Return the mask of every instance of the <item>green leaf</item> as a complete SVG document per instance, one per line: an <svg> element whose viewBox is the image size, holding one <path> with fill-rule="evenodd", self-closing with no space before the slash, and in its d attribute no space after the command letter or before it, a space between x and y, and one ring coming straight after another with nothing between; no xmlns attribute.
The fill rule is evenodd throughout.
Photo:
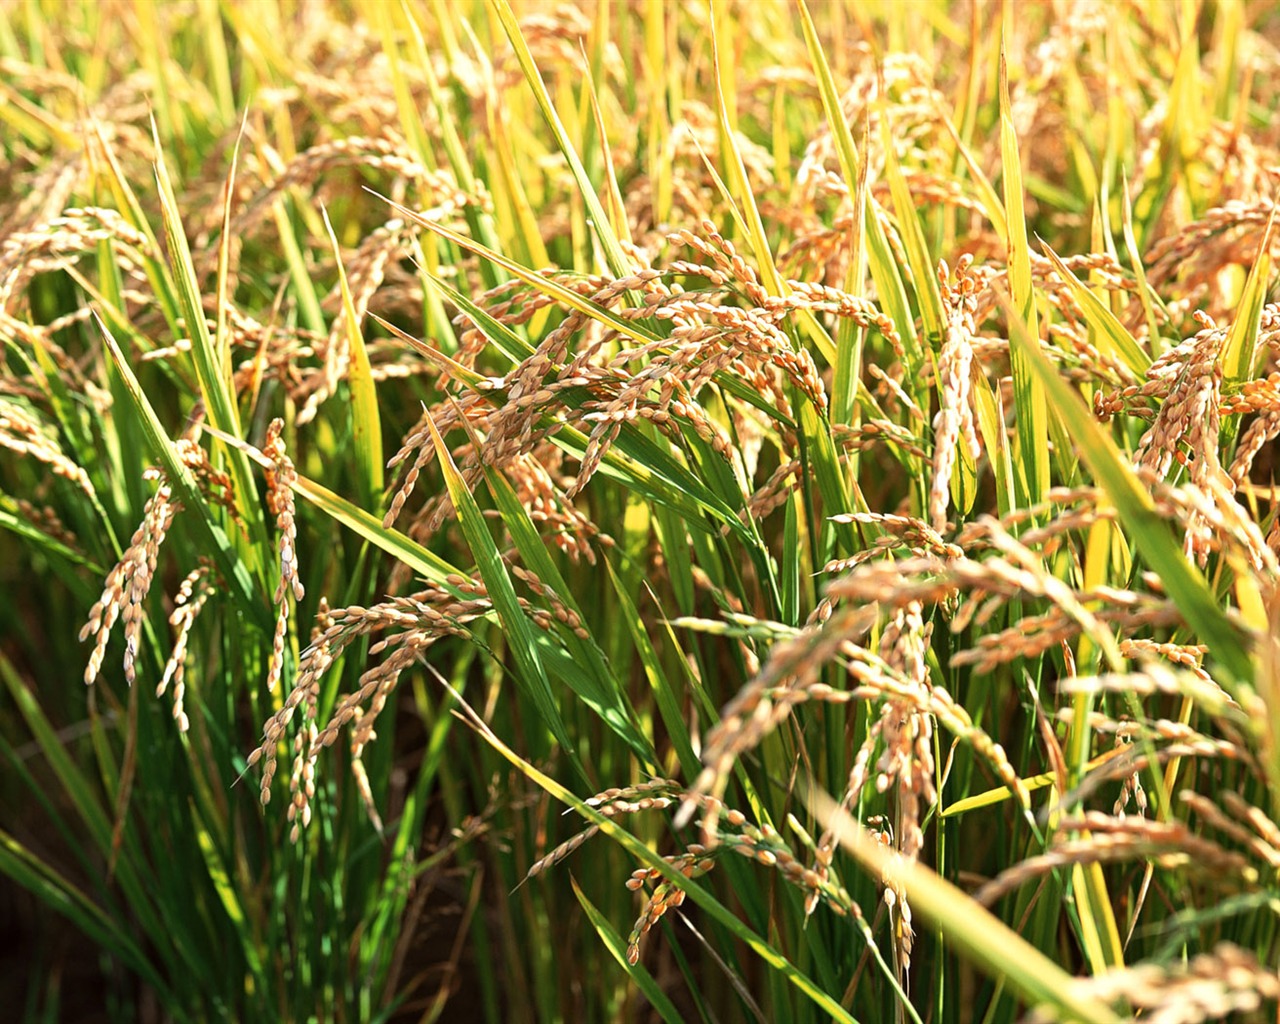
<svg viewBox="0 0 1280 1024"><path fill-rule="evenodd" d="M653 694L659 715L674 747L683 772L688 778L696 778L702 767L695 752L682 708L682 698L666 672L645 627L644 621L626 585L611 562L606 560L606 567L620 606L620 621L624 623Z"/></svg>
<svg viewBox="0 0 1280 1024"><path fill-rule="evenodd" d="M185 509L190 510L205 547L213 555L223 579L235 590L238 606L266 632L272 632L273 621L263 594L256 589L244 564L236 554L187 467L176 455L172 444L126 359L103 321L98 319L106 348L133 404L133 408L153 455L163 468L174 493ZM248 492L256 497L256 487Z"/></svg>
<svg viewBox="0 0 1280 1024"><path fill-rule="evenodd" d="M938 924L945 941L992 978L1003 981L1032 1005L1053 1008L1061 1018L1088 1024L1119 1024L1120 1018L1105 1004L1093 998L1076 994L1077 984L1073 977L962 891L919 862L905 860L871 838L866 829L824 793L814 790L808 799L816 817L835 832L837 842L853 855L874 878L890 875L899 880L910 895L913 912L928 921Z"/></svg>
<svg viewBox="0 0 1280 1024"><path fill-rule="evenodd" d="M169 987L156 969L150 957L142 951L119 924L51 865L41 860L6 831L0 829L0 872L27 890L44 906L64 915L92 941L105 950L109 951L140 976L166 1000L173 1001Z"/></svg>
<svg viewBox="0 0 1280 1024"><path fill-rule="evenodd" d="M569 671L564 674L564 682L593 709L650 769L656 768L658 761L653 745L643 734L636 721L635 713L594 639L580 638L571 630L567 630L560 638L569 657ZM551 589L565 606L584 621L583 611L550 555L548 542L540 535L507 479L489 464L482 463L488 488L526 568L538 576L543 585Z"/></svg>
<svg viewBox="0 0 1280 1024"><path fill-rule="evenodd" d="M511 580L479 507L453 461L449 451L428 412L425 418L458 519L496 612L517 668L517 679L532 700L546 726L555 738L585 783L589 780L553 694L534 636L532 625L519 605Z"/></svg>
<svg viewBox="0 0 1280 1024"><path fill-rule="evenodd" d="M882 146L885 156L885 174L890 186L897 221L914 285L922 322L929 345L936 349L941 343L945 318L937 278L936 265L930 256L915 204L897 158L889 117L888 101L882 85L879 104Z"/></svg>
<svg viewBox="0 0 1280 1024"><path fill-rule="evenodd" d="M959 800L946 806L939 816L945 818L957 816L1010 799L1014 795L1008 786L999 786ZM1021 781L1026 791L1031 792L1054 784L1058 779L1056 771L1049 771L1035 776L1025 777ZM1091 771L1102 766L1125 752L1123 748L1112 748L1090 761L1082 767L1082 773Z"/></svg>
<svg viewBox="0 0 1280 1024"><path fill-rule="evenodd" d="M589 177L559 118L513 12L507 0L493 0L493 7L514 50L519 64L543 116L567 162L597 237L601 244L606 264L613 275L619 279L631 274L632 267L610 225L610 220L599 200L596 187Z"/></svg>
<svg viewBox="0 0 1280 1024"><path fill-rule="evenodd" d="M1120 359L1134 374L1137 379L1142 380L1153 359L1138 344L1113 313L1071 271L1046 242L1040 240L1041 247L1057 273L1069 287L1073 297L1080 306L1086 322L1093 331L1100 350Z"/></svg>
<svg viewBox="0 0 1280 1024"><path fill-rule="evenodd" d="M911 313L905 286L869 189L860 192L865 196L865 221L868 239L870 269L881 304L893 321L907 351L914 378L923 362L917 345L914 318ZM804 0L799 0L798 8L811 62L816 73L824 110L835 146L845 184L851 197L859 195L860 165L852 144L852 134L840 104L840 96L813 23Z"/></svg>
<svg viewBox="0 0 1280 1024"><path fill-rule="evenodd" d="M96 788L83 773L54 730L35 695L18 674L9 659L0 654L0 673L14 703L25 721L41 752L85 826L89 839L100 854L106 857L111 851L112 825L106 808L96 795Z"/></svg>
<svg viewBox="0 0 1280 1024"><path fill-rule="evenodd" d="M69 547L61 541L44 532L27 518L16 513L16 509L8 507L9 503L4 495L0 493L0 528L7 529L24 538L54 557L66 560L69 564L82 566L93 576L100 578L106 576L106 570L82 552Z"/></svg>
<svg viewBox="0 0 1280 1024"><path fill-rule="evenodd" d="M1220 354L1220 364L1223 370L1223 388L1229 390L1255 378L1256 345L1262 309L1265 303L1272 271L1271 241L1275 225L1276 211L1273 205L1254 263L1236 307L1236 315L1226 342Z"/></svg>
<svg viewBox="0 0 1280 1024"><path fill-rule="evenodd" d="M587 804L573 793L515 753L459 698L459 702L473 728L509 763L553 797L573 808L578 814L620 845L639 862L675 885L734 937L754 951L769 968L780 973L786 980L833 1020L849 1024L858 1023L841 1005L772 945L757 934L696 881L690 879L618 823Z"/></svg>
<svg viewBox="0 0 1280 1024"><path fill-rule="evenodd" d="M223 908L238 931L243 934L247 932L247 922L240 894L228 874L215 845L214 839L201 823L194 800L189 803L196 839L211 883ZM252 940L242 943L241 948L255 977L262 976L261 956L257 946Z"/></svg>
<svg viewBox="0 0 1280 1024"><path fill-rule="evenodd" d="M241 437L240 421L229 371L229 360L222 359L208 331L199 284L154 120L152 126L156 155L155 171L166 241L181 311L191 342L191 354L209 420L212 426L232 436ZM237 553L252 574L265 574L262 552L269 549L261 507L248 463L241 453L229 455L237 510L254 543L238 545Z"/></svg>
<svg viewBox="0 0 1280 1024"><path fill-rule="evenodd" d="M338 243L326 210L322 209L322 216L333 250L339 276L347 338L350 351L350 366L347 378L352 400L351 413L355 452L362 499L366 507L380 505L384 486L382 434L375 384L367 351L359 324L359 317L349 287Z"/></svg>
<svg viewBox="0 0 1280 1024"><path fill-rule="evenodd" d="M943 118L942 123L947 129L977 189L988 218L1000 241L1008 249L1009 230L1004 208L999 196L971 150L966 144L950 118Z"/></svg>
<svg viewBox="0 0 1280 1024"><path fill-rule="evenodd" d="M1148 283L1134 229L1132 208L1127 182L1122 182L1124 186L1121 191L1122 203L1122 227L1126 248L1138 285L1138 295L1148 328L1148 347L1153 358L1163 354L1163 348L1155 315L1155 304L1160 301Z"/></svg>
<svg viewBox="0 0 1280 1024"><path fill-rule="evenodd" d="M395 529L384 527L378 518L316 482L299 475L293 484L293 489L297 494L390 555L422 574L425 578L439 585L447 585L447 577L451 575L463 575L459 569Z"/></svg>
<svg viewBox="0 0 1280 1024"><path fill-rule="evenodd" d="M1012 116L1006 57L1002 43L1000 62L999 91L1004 200L1009 230L1008 257L1007 264L1013 307L1010 318L1018 321L1017 326L1039 347L1039 329L1035 303L1023 198L1023 188L1019 146ZM1044 386L1029 367L1026 354L1028 346L1014 347L1011 360L1020 453L1018 480L1022 487L1021 499L1026 506L1040 505L1050 484L1049 423Z"/></svg>
<svg viewBox="0 0 1280 1024"><path fill-rule="evenodd" d="M1151 568L1158 572L1169 595L1183 616L1235 683L1249 683L1254 672L1241 637L1228 621L1212 591L1201 574L1190 564L1166 523L1156 511L1149 489L1142 484L1108 435L1097 424L1089 409L1022 329L1015 318L1011 317L1013 350L1021 353L1027 371L1043 388L1077 446L1081 456L1116 509L1128 537Z"/></svg>
<svg viewBox="0 0 1280 1024"><path fill-rule="evenodd" d="M722 54L715 28L716 19L712 18L713 65L715 72L715 87L720 138L721 159L727 171L727 186L734 204L741 212L747 231L747 239L751 246L765 288L773 295L786 295L785 285L777 269L736 138L734 126L728 107L733 95L731 82L727 95L723 78Z"/></svg>
<svg viewBox="0 0 1280 1024"><path fill-rule="evenodd" d="M576 880L571 880L572 889L589 920L607 949L617 962L628 974L653 1007L668 1024L684 1024L685 1019L653 977L642 964L633 965L628 962L626 954L626 944L619 934L582 891Z"/></svg>

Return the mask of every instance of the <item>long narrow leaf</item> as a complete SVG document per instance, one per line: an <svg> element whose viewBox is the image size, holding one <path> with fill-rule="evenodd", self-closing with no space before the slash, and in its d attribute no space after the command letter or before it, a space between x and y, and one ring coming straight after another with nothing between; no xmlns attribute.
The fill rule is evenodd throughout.
<svg viewBox="0 0 1280 1024"><path fill-rule="evenodd" d="M1024 335L1038 345L1039 331L1030 264L1030 254L1024 209L1021 161L1009 94L1007 60L1002 46L1000 62L1000 114L1004 201L1008 225L1008 269L1013 312ZM1050 482L1048 411L1044 386L1029 367L1025 353L1029 347L1015 347L1011 355L1015 405L1021 449L1019 478L1023 487L1023 500L1029 505L1040 504Z"/></svg>
<svg viewBox="0 0 1280 1024"><path fill-rule="evenodd" d="M426 421L452 502L516 663L520 682L533 701L546 727L554 736L584 781L590 778L580 760L551 688L533 633L532 625L520 606L508 573L478 505L454 463L447 447L428 413Z"/></svg>
<svg viewBox="0 0 1280 1024"><path fill-rule="evenodd" d="M152 125L157 154L155 170L166 240L181 310L191 341L192 357L211 425L233 436L241 436L240 419L229 374L229 362L221 358L208 329L194 265L154 121ZM255 540L265 541L265 527L248 463L240 453L229 456L234 485L237 510ZM266 544L243 545L238 553L246 562L251 574L265 570L261 554Z"/></svg>
<svg viewBox="0 0 1280 1024"><path fill-rule="evenodd" d="M1061 259L1042 239L1041 246L1057 273L1070 288L1072 295L1080 306L1086 321L1093 330L1102 350L1122 360L1140 381L1143 377L1152 360L1112 312L1075 276Z"/></svg>
<svg viewBox="0 0 1280 1024"><path fill-rule="evenodd" d="M1013 349L1022 353L1028 373L1033 375L1049 397L1079 450L1081 456L1114 505L1130 539L1150 566L1160 574L1164 586L1184 617L1209 647L1212 654L1236 683L1246 683L1254 676L1249 658L1238 634L1231 626L1203 577L1195 570L1171 534L1167 523L1157 514L1149 490L1142 485L1109 436L1102 431L1080 398L1063 379L1013 318Z"/></svg>
<svg viewBox="0 0 1280 1024"><path fill-rule="evenodd" d="M221 527L217 522L189 470L177 456L165 431L126 359L105 324L99 318L98 322L107 349L132 401L136 414L153 455L165 470L166 477L184 508L191 511L207 550L211 552L223 577L233 589L242 608L267 632L271 630L271 618L264 599L257 591L244 565L237 556ZM256 489L249 492L256 495Z"/></svg>
<svg viewBox="0 0 1280 1024"><path fill-rule="evenodd" d="M469 723L501 757L556 799L570 807L588 822L599 827L600 832L619 844L642 864L674 884L736 938L756 953L771 969L775 970L833 1020L853 1024L858 1023L837 1001L818 986L782 953L754 932L703 887L686 876L611 818L599 812L514 752L459 698ZM1099 1018L1100 1023L1111 1018Z"/></svg>
<svg viewBox="0 0 1280 1024"><path fill-rule="evenodd" d="M1031 1004L1053 1008L1060 1017L1086 1024L1119 1024L1120 1018L1107 1006L1094 998L1076 995L1076 984L1072 976L982 907L924 865L897 856L870 837L867 830L824 793L812 791L809 800L817 818L834 832L836 840L875 877L891 876L899 880L910 895L913 912L939 925L948 942L992 978L1004 981Z"/></svg>
<svg viewBox="0 0 1280 1024"><path fill-rule="evenodd" d="M508 0L493 0L494 8L506 34L515 51L517 60L532 91L542 114L570 168L580 196L586 207L593 228L602 246L606 264L615 277L626 277L631 271L631 265L610 225L610 220L599 200L596 187L590 180L579 156L571 143L543 82Z"/></svg>
<svg viewBox="0 0 1280 1024"><path fill-rule="evenodd" d="M582 891L575 879L572 883L573 891L593 927L612 956L631 978L653 1007L668 1024L684 1024L685 1019L646 968L639 964L633 965L627 960L626 945L616 930Z"/></svg>
<svg viewBox="0 0 1280 1024"><path fill-rule="evenodd" d="M358 475L366 507L380 501L383 486L383 451L377 395L369 358L360 327L358 314L350 290L338 243L326 210L322 210L322 216L334 252L339 278L347 340L350 352L350 370L347 378L352 400L352 428Z"/></svg>

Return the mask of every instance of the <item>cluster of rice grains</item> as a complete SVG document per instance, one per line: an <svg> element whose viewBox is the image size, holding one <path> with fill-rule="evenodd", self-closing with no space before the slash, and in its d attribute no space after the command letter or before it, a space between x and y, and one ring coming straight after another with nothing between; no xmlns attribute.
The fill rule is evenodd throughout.
<svg viewBox="0 0 1280 1024"><path fill-rule="evenodd" d="M604 485L624 431L640 431L703 476L711 459L742 485L739 506L715 534L738 591L712 584L709 566L691 566L694 587L722 612L734 664L747 666L698 746L704 771L696 779L632 782L586 801L606 817L671 811L675 837L696 815L702 830L625 884L648 892L626 953L636 963L642 936L685 898L675 878L705 876L729 852L765 865L803 893L806 915L826 905L876 940L830 833L788 819L797 844L726 803L735 772L779 729L801 748L827 714L849 714L848 747L830 784L848 809L903 861L930 859L925 830L942 806L948 769L961 756L1018 810L1007 819L1044 834L1030 766L1050 767L1052 827L1039 851L975 888L986 905L1065 866L1132 861L1147 873L1124 930L1132 934L1155 867L1183 872L1212 895L1264 892L1280 871L1280 827L1241 792L1265 793L1271 706L1248 686L1220 687L1213 659L1151 565L1136 570L1112 501L1075 467L1034 506L997 511L993 464L1021 448L1010 365L1007 250L983 197L955 167L999 168L998 131L960 155L948 111L953 88L924 57L847 48L846 118L866 129L867 205L907 283L916 288L884 173L890 144L915 202L948 224L935 280L944 321L936 339L889 316L873 288L847 290L864 206L839 173L832 134L816 127L796 169L742 136L736 142L778 256L766 269L727 236L734 217L703 157L720 147L712 108L690 97L668 130L660 175L643 148L645 114L611 140L614 165L627 172L625 274L542 268L541 277L582 301L566 309L535 284L497 279L470 257L441 272L480 312L458 312L439 359L424 359L365 323L373 380L386 393L408 376L438 390L389 463L400 474L383 520L421 544L441 539L455 511L435 472L437 430L469 488L500 471L544 538L571 564L612 557L622 524L592 519L589 488ZM1244 580L1263 608L1275 606L1280 527L1265 486L1280 420L1280 305L1261 308L1253 379L1224 383L1222 356L1238 319L1226 287L1256 256L1274 209L1266 167L1280 163L1276 133L1212 124L1202 141L1224 166L1214 204L1189 219L1171 202L1138 273L1074 211L1043 217L1086 252L1028 257L1046 355L1130 456L1160 529L1172 529L1199 568ZM284 158L268 144L268 110L257 106L232 193L230 274L251 271L278 306L253 315L229 299L223 310L237 396L261 424L283 406L302 438L347 377L352 361L337 285L316 297L331 329L280 312L289 272L265 255L288 220L283 201L340 199L358 173L419 214L393 217L370 201L359 242L342 255L356 314L395 317L436 340L449 327L416 261L435 241L417 219L468 229L492 224L496 201L483 184L425 164L397 130L396 86L371 32L349 33L318 6L292 87L263 94L302 130L319 98L331 101L325 125ZM445 636L468 640L495 605L478 574L425 584L404 564L390 568L379 603L322 610L294 666L289 664L290 595L301 601L293 465L275 418L258 453L279 543L276 617L266 683L279 699L248 762L259 770L261 803L271 800L279 756L291 747L289 822L295 841L312 816L317 758L348 729L352 771L371 820L382 826L361 756L400 680ZM44 360L91 410L110 406L95 359L71 355L58 343L88 312L40 325L24 294L37 275L110 252L139 360L185 364L190 327L163 322L147 271L158 244L115 210L79 204L102 156L137 170L152 158L140 82L128 79L79 121L69 108L59 130L88 138L84 154L48 165L0 227L0 332ZM1069 158L1060 142L1064 92L1102 89L1092 18L1069 3L1038 46L1026 38L1010 114L1040 183L1063 180ZM1277 977L1240 950L1224 946L1174 971L1137 969L1092 979L1093 991L1150 1009L1153 1019L1196 1019L1280 994ZM181 507L163 471L147 472L157 489L81 634L93 640L85 681L98 678L114 623L123 623L125 678L132 683L160 546ZM806 565L820 582L789 626L735 537L781 538L783 511L793 500L801 520L814 502L838 537L827 564ZM58 446L50 402L34 371L0 377L0 444L95 496L90 476ZM174 644L157 693L172 688L173 716L185 731L184 676L194 619L224 585L203 560L183 579L173 603ZM782 124L771 105L818 92L803 45L795 40L786 62L744 84L735 102L742 123ZM536 627L589 639L591 626L501 537L500 554ZM593 31L591 18L567 8L521 22L537 63L589 74L578 38ZM504 123L503 93L524 83L506 53L438 68L494 124ZM222 228L219 174L180 196L201 283L214 280ZM526 250L569 252L582 224L554 165ZM915 944L910 890L891 871L873 882L888 918L894 981L905 990ZM1089 284L1151 361L1141 374L1099 341L1063 267ZM837 370L807 339L836 336L843 323L858 330L861 376L843 422L832 421ZM200 405L175 453L205 497L233 511L232 481L208 460ZM805 422L818 424L857 505L823 507L807 477L815 458ZM320 682L354 643L371 638L370 665L322 718ZM1134 99L1149 115L1133 127L1141 182L1165 139L1164 105ZM1205 976L1217 983L1196 1016L1174 1017L1167 1008ZM440 137L431 79L410 78L430 138ZM596 834L594 826L548 851L528 872L538 876ZM967 464L982 485L974 508L958 507L956 479ZM337 278L328 244L310 237L317 281ZM495 336L527 341L523 358L495 358ZM1258 637L1245 613L1228 607L1228 622L1247 643ZM654 543L649 580L666 597L665 560ZM994 680L988 706L965 703L977 679ZM1013 756L996 737L1012 720L1024 750ZM623 79L625 56L606 46L605 74ZM74 544L54 513L32 522ZM1079 763L1067 765L1063 742L1084 735Z"/></svg>
<svg viewBox="0 0 1280 1024"><path fill-rule="evenodd" d="M110 634L117 621L122 621L125 644L123 667L126 680L131 686L135 679L139 646L145 618L143 604L154 582L160 549L182 505L174 496L172 483L161 468L147 469L144 479L157 481L157 489L145 504L143 521L135 531L121 559L108 575L102 593L80 633L81 642L93 636L94 643L84 675L85 684L93 684L100 675ZM210 566L202 558L200 566L188 575L179 588L170 622L175 630L172 651L155 695L160 696L173 684L173 717L185 733L189 722L183 707L187 639L195 617L213 591ZM227 508L234 515L230 478L212 465L205 450L187 437L174 444L175 454L203 495Z"/></svg>

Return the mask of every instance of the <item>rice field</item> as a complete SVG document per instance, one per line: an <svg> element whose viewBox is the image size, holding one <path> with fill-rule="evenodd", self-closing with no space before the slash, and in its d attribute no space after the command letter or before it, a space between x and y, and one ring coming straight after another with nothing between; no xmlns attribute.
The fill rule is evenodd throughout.
<svg viewBox="0 0 1280 1024"><path fill-rule="evenodd" d="M1280 540L1274 443L1280 435L1280 306L1273 299L1280 150L1280 8L1237 0L539 2L412 0L0 0L0 921L0 1004L12 1021L753 1022L1260 1021L1280 1015Z"/></svg>

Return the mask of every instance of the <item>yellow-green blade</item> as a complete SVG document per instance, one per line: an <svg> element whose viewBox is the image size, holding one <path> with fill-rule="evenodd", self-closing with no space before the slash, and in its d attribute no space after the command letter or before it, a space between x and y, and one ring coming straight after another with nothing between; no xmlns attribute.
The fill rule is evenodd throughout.
<svg viewBox="0 0 1280 1024"><path fill-rule="evenodd" d="M361 497L367 507L379 506L384 485L382 436L376 389L368 354L359 324L359 314L355 307L342 261L340 249L326 210L321 211L331 244L338 272L347 340L350 351L350 364L347 379L351 397L352 430Z"/></svg>
<svg viewBox="0 0 1280 1024"><path fill-rule="evenodd" d="M1141 381L1152 360L1112 312L1072 272L1046 242L1040 240L1041 247L1059 275L1070 288L1072 295L1080 306L1087 323L1094 332L1099 349L1119 358Z"/></svg>
<svg viewBox="0 0 1280 1024"><path fill-rule="evenodd" d="M1024 335L1039 347L1039 331L1033 286L1023 198L1023 188L1019 146L1012 115L1006 56L1002 45L1000 64L1000 115L1004 202L1008 225L1008 269L1013 312ZM1021 484L1023 502L1027 505L1039 505L1050 485L1049 418L1044 386L1028 364L1026 346L1014 346L1011 356L1014 396L1020 447L1017 479Z"/></svg>

